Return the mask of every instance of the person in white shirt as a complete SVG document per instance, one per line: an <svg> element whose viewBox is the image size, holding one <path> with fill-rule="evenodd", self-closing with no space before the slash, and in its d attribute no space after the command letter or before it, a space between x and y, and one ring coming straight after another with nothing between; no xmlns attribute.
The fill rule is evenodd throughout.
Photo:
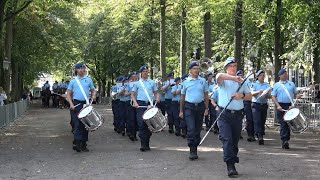
<svg viewBox="0 0 320 180"><path fill-rule="evenodd" d="M3 101L7 99L6 93L5 92L1 86L0 88L0 106L3 106L4 104L4 102Z"/></svg>

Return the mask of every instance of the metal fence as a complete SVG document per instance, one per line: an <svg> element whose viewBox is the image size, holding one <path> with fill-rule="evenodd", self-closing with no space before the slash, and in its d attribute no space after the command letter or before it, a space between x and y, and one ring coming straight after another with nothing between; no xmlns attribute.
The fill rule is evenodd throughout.
<svg viewBox="0 0 320 180"><path fill-rule="evenodd" d="M27 110L28 106L28 101L26 100L21 100L21 101L13 103L8 104L3 106L0 106L0 128L2 128L6 126L15 120L23 114Z"/></svg>
<svg viewBox="0 0 320 180"><path fill-rule="evenodd" d="M295 105L295 107L299 108L300 112L305 116L308 121L309 128L311 128L315 130L320 130L320 103L301 102L296 102ZM270 125L277 126L279 125L276 118L275 117L274 102L273 104L272 100L269 100L269 108L268 110L267 123L265 124Z"/></svg>

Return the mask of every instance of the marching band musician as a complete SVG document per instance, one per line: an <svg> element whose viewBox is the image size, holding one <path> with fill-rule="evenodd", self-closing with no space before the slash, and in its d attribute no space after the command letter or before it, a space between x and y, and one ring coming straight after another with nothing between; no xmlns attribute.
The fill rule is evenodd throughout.
<svg viewBox="0 0 320 180"><path fill-rule="evenodd" d="M252 99L246 99L248 100L244 100L244 112L246 119L246 129L248 137L247 140L249 142L257 141L256 140L254 136L254 127L252 111ZM250 78L247 78L246 82L244 82L243 86L247 86L250 90L252 86L253 77L248 77ZM244 74L243 74L242 70L238 70L236 74L236 75L242 77L240 78L244 78Z"/></svg>
<svg viewBox="0 0 320 180"><path fill-rule="evenodd" d="M218 100L218 105L220 109L219 113L222 113L218 120L218 124L220 136L220 140L222 141L223 145L223 158L227 165L227 172L229 177L233 176L238 174L235 167L235 163L239 163L238 152L238 143L240 138L242 127L242 121L244 114L244 108L243 99L251 99L250 89L246 86L241 86L242 79L240 76L236 76L237 68L237 64L234 57L228 57L224 64L224 67L227 73L219 73L216 77L217 83L219 87ZM226 107L230 100L231 101L228 107ZM240 90L237 92L238 88Z"/></svg>
<svg viewBox="0 0 320 180"><path fill-rule="evenodd" d="M122 132L121 127L121 119L120 102L120 97L119 92L121 89L123 78L124 77L120 76L116 79L116 85L115 89L116 89L115 95L116 99L115 104L115 114L114 118L115 120L116 132L120 134Z"/></svg>
<svg viewBox="0 0 320 180"><path fill-rule="evenodd" d="M213 110L211 103L209 103L209 115L205 116L206 131L208 131L210 128L214 120L215 115L214 111L216 110L211 111L212 108ZM213 75L212 72L209 72L206 74L208 86L208 90L209 98L213 92L214 84L212 80L213 79Z"/></svg>
<svg viewBox="0 0 320 180"><path fill-rule="evenodd" d="M96 93L93 82L91 78L85 75L86 73L86 67L83 63L79 63L74 66L76 71L76 75L78 75L74 78L78 78L79 82L82 87L84 92L87 97L84 97L84 96L76 80L77 79L72 79L67 89L67 99L70 105L70 109L72 110L71 115L75 131L74 134L74 144L73 149L78 152L83 151L83 152L87 152L90 150L88 150L86 142L88 141L88 132L85 128L84 124L78 119L77 115L84 106L86 103L86 98L90 99L89 98L89 90L91 93L92 99L93 101L97 100L95 95Z"/></svg>
<svg viewBox="0 0 320 180"><path fill-rule="evenodd" d="M143 121L142 116L145 111L148 108L143 108L138 106L149 106L151 102L149 102L149 98L155 97L156 98L156 102L159 103L160 99L157 92L157 88L156 83L152 80L148 78L149 68L146 64L140 67L139 71L141 74L141 79L137 82L135 84L132 90L131 97L133 101L134 107L138 108L137 109L137 118L139 131L139 135L141 143L140 151L144 152L150 150L150 144L149 146L150 138L152 134L145 123ZM146 93L147 91L148 95Z"/></svg>
<svg viewBox="0 0 320 180"><path fill-rule="evenodd" d="M119 127L123 137L124 136L125 136L126 123L127 119L127 113L126 102L129 100L125 93L126 85L127 78L123 76L122 79L121 84L118 88L120 89L118 89L120 101L119 102L119 118L120 116L119 123Z"/></svg>
<svg viewBox="0 0 320 180"><path fill-rule="evenodd" d="M165 91L165 99L166 109L168 121L169 129L169 133L174 133L173 126L174 125L173 116L171 109L172 106L171 101L172 103L172 97L171 88L174 84L173 85L174 78L174 74L175 73L171 72L167 74L167 82L166 80L163 84L162 90Z"/></svg>
<svg viewBox="0 0 320 180"><path fill-rule="evenodd" d="M118 118L119 120L118 113L118 105L120 100L117 93L118 93L117 84L113 84L115 85L112 85L111 89L112 93L111 91L112 97L112 105L113 119L114 131L117 132L118 128ZM119 78L118 76L116 79L116 83L118 82Z"/></svg>
<svg viewBox="0 0 320 180"><path fill-rule="evenodd" d="M130 140L132 141L136 141L138 140L136 136L137 128L137 123L136 108L132 106L131 105L130 101L129 100L129 105L127 105L127 134ZM128 77L129 81L128 85L126 86L126 90L125 94L128 95L130 95L130 99L131 101L131 96L132 90L137 80L138 76L137 77L138 73L136 72L131 72Z"/></svg>
<svg viewBox="0 0 320 180"><path fill-rule="evenodd" d="M278 82L273 85L273 89L271 93L273 102L274 102L277 109L276 114L277 112L277 119L280 124L280 134L282 142L282 148L285 149L289 149L290 131L288 124L284 121L283 117L285 112L283 111L291 108L289 107L294 105L290 103L292 102L291 101L294 97L298 98L298 92L296 87L294 83L293 82L288 80L288 74L286 70L285 69L281 69L278 73L278 75L280 78L279 82Z"/></svg>
<svg viewBox="0 0 320 180"><path fill-rule="evenodd" d="M180 127L182 131L181 132L181 136L182 138L186 138L187 134L187 126L184 118L179 117L181 121L180 123ZM182 85L184 81L188 78L189 74L183 74L181 78L181 82L182 80L180 88L181 88L184 86ZM179 112L180 110L180 102L179 104ZM181 90L180 92L180 97L181 95Z"/></svg>
<svg viewBox="0 0 320 180"><path fill-rule="evenodd" d="M199 76L199 66L197 62L192 62L188 67L190 75L183 83L183 88L181 92L180 107L180 112L179 114L180 118L184 118L187 126L187 135L188 145L190 148L190 154L189 159L192 160L198 159L197 151L197 147L199 144L201 139L200 135L202 127L203 121L203 117L207 115L209 110L208 101L208 84L205 79Z"/></svg>
<svg viewBox="0 0 320 180"><path fill-rule="evenodd" d="M210 118L212 121L212 123L216 120L218 111L219 111L218 100L219 88L218 86L214 86L212 92L212 93L210 97ZM213 129L213 133L216 134L218 134L219 130L217 121L214 125Z"/></svg>
<svg viewBox="0 0 320 180"><path fill-rule="evenodd" d="M179 116L179 106L181 90L182 88L181 79L180 77L176 77L174 80L175 84L172 88L171 92L173 95L172 100L172 104L171 111L172 109L173 118L175 129L175 135L177 136L181 136L181 128L180 124L181 120ZM185 134L185 133L186 132L182 133ZM183 128L182 130L184 130Z"/></svg>
<svg viewBox="0 0 320 180"><path fill-rule="evenodd" d="M262 70L258 70L256 73L257 81L253 83L251 90L251 93L253 97L252 100L253 104L252 105L252 109L254 125L254 130L255 134L258 139L259 146L260 145L264 145L264 141L263 137L265 134L265 124L267 116L268 104L268 100L266 99L270 96L261 96L264 91L265 90L269 88L271 86L266 82L264 82L265 74L266 73Z"/></svg>

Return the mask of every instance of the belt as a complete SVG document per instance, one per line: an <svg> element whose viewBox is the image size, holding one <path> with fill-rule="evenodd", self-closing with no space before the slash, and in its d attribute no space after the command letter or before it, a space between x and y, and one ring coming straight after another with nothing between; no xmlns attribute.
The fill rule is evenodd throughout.
<svg viewBox="0 0 320 180"><path fill-rule="evenodd" d="M224 109L225 112L234 114L243 112L243 109L239 110L231 110L223 108L224 107L219 107L222 111Z"/></svg>
<svg viewBox="0 0 320 180"><path fill-rule="evenodd" d="M267 106L269 104L265 103L259 103L253 102L254 104L262 106Z"/></svg>
<svg viewBox="0 0 320 180"><path fill-rule="evenodd" d="M86 104L86 101L81 101L79 100L75 99L72 101L84 104Z"/></svg>
<svg viewBox="0 0 320 180"><path fill-rule="evenodd" d="M185 101L187 102L184 103L189 104L196 106L196 107L202 104L203 103L205 103L203 101L199 103L193 103Z"/></svg>
<svg viewBox="0 0 320 180"><path fill-rule="evenodd" d="M172 101L172 104L179 104L179 101Z"/></svg>
<svg viewBox="0 0 320 180"><path fill-rule="evenodd" d="M172 99L165 99L165 101L172 101Z"/></svg>
<svg viewBox="0 0 320 180"><path fill-rule="evenodd" d="M137 100L137 102L140 102L148 104L151 102L147 101Z"/></svg>

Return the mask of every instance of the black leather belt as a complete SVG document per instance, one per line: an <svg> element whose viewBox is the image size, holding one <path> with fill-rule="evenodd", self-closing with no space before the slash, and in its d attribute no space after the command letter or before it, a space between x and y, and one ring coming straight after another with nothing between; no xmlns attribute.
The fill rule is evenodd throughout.
<svg viewBox="0 0 320 180"><path fill-rule="evenodd" d="M253 102L254 104L262 106L267 106L269 104L265 103L259 103Z"/></svg>
<svg viewBox="0 0 320 180"><path fill-rule="evenodd" d="M223 110L223 108L225 112L234 114L243 112L243 109L239 110L233 110L225 109L222 107L218 107L222 110Z"/></svg>
<svg viewBox="0 0 320 180"><path fill-rule="evenodd" d="M203 103L205 103L203 101L199 103L193 103L185 101L187 102L184 103L189 104L196 106L196 107L202 104Z"/></svg>
<svg viewBox="0 0 320 180"><path fill-rule="evenodd" d="M76 103L79 103L86 104L86 101L81 101L76 99L72 100Z"/></svg>
<svg viewBox="0 0 320 180"><path fill-rule="evenodd" d="M138 101L136 102L139 102L149 104L149 101L136 100Z"/></svg>

